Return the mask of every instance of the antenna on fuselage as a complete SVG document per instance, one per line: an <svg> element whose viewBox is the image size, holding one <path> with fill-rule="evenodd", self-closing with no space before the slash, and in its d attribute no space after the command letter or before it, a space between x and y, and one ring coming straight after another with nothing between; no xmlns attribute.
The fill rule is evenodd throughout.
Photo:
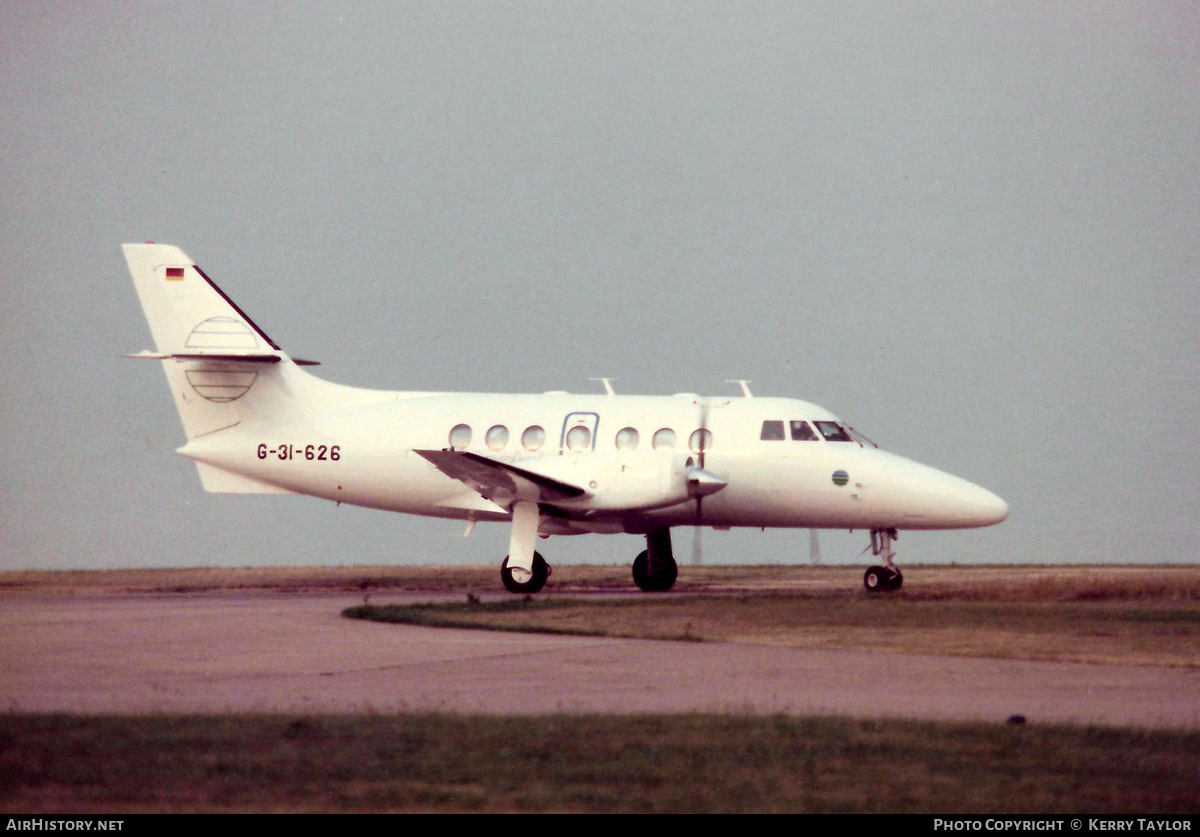
<svg viewBox="0 0 1200 837"><path fill-rule="evenodd" d="M607 395L611 396L616 395L611 383L612 379L607 377L592 377L587 380L603 382Z"/></svg>
<svg viewBox="0 0 1200 837"><path fill-rule="evenodd" d="M752 398L753 396L749 388L749 384L753 381L746 379L734 379L730 380L726 380L725 383L735 383L739 385L745 398Z"/></svg>

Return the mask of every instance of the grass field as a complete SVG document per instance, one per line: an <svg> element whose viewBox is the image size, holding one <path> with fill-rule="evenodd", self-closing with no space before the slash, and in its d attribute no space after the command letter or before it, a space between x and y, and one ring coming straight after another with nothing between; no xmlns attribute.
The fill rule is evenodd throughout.
<svg viewBox="0 0 1200 837"><path fill-rule="evenodd" d="M502 592L497 567L490 565L445 566L248 567L238 568L129 569L94 571L0 571L0 597L8 593L85 593L112 594L154 592L254 591L271 592L353 591L372 596L394 592ZM942 599L1053 601L1112 599L1200 600L1200 567L1181 565L1146 566L1050 565L906 565L903 598ZM674 592L748 592L769 591L861 593L862 566L683 566ZM556 567L543 594L606 592L636 593L628 565L566 565Z"/></svg>
<svg viewBox="0 0 1200 837"><path fill-rule="evenodd" d="M1200 570L1179 567L1155 569L1093 568L1067 572L992 567L981 573L955 568L925 568L909 573L921 578L896 594L870 595L853 586L858 570L826 570L799 577L789 590L777 568L755 568L743 573L741 589L713 572L699 575L707 586L688 596L639 595L608 597L570 595L570 586L525 600L514 597L475 603L399 604L368 604L345 611L350 617L417 624L622 637L667 639L851 650L896 651L998 658L1200 667Z"/></svg>
<svg viewBox="0 0 1200 837"><path fill-rule="evenodd" d="M0 808L10 813L265 812L437 811L442 812L888 812L954 814L1137 814L1161 817L1195 814L1200 776L1200 733L1139 732L1061 727L881 722L804 718L558 716L523 718L410 715L382 717L144 717L0 716Z"/></svg>

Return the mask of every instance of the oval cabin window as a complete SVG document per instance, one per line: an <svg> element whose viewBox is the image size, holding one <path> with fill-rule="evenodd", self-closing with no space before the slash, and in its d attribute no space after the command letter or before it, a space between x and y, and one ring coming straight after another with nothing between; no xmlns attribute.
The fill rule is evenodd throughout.
<svg viewBox="0 0 1200 837"><path fill-rule="evenodd" d="M711 450L713 442L713 437L711 431L704 429L698 429L691 434L689 441L689 447L692 452L696 453Z"/></svg>
<svg viewBox="0 0 1200 837"><path fill-rule="evenodd" d="M465 424L458 424L450 431L449 438L449 445L452 450L465 450L470 444L472 437L472 432L470 426Z"/></svg>
<svg viewBox="0 0 1200 837"><path fill-rule="evenodd" d="M533 452L538 450L544 445L546 436L545 430L542 427L534 425L526 428L521 437L522 446L526 451Z"/></svg>
<svg viewBox="0 0 1200 837"><path fill-rule="evenodd" d="M489 429L485 437L485 442L489 450L498 451L504 448L507 444L509 436L508 429L502 425L496 425Z"/></svg>
<svg viewBox="0 0 1200 837"><path fill-rule="evenodd" d="M591 440L591 432L589 428L585 426L577 426L570 429L567 434L565 440L567 449L573 452L580 452L585 450L590 446Z"/></svg>

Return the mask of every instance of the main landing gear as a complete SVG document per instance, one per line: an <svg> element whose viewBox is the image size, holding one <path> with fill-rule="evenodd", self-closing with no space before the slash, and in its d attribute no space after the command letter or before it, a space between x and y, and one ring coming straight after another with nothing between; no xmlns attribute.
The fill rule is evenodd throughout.
<svg viewBox="0 0 1200 837"><path fill-rule="evenodd" d="M516 501L512 507L512 528L508 555L501 564L501 579L504 586L509 592L517 594L531 594L539 592L545 585L551 570L542 556L534 550L538 534L539 508L535 501Z"/></svg>
<svg viewBox="0 0 1200 837"><path fill-rule="evenodd" d="M551 572L551 568L540 553L534 552L532 570L509 566L509 557L504 558L501 568L501 577L503 585L509 592L517 594L531 594L539 592L544 586Z"/></svg>
<svg viewBox="0 0 1200 837"><path fill-rule="evenodd" d="M869 593L890 592L901 589L903 581L902 573L893 562L894 552L891 544L898 539L897 529L871 530L871 554L882 557L883 565L868 568L864 574L864 586Z"/></svg>
<svg viewBox="0 0 1200 837"><path fill-rule="evenodd" d="M635 582L640 589L647 592L666 592L674 586L678 573L677 564L673 556L670 533L670 529L663 529L646 535L647 549L639 554L635 559L632 566L632 573Z"/></svg>

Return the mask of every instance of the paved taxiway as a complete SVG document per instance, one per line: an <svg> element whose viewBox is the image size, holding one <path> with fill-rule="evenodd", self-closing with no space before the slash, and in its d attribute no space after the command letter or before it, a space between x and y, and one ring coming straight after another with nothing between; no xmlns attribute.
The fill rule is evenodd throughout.
<svg viewBox="0 0 1200 837"><path fill-rule="evenodd" d="M1080 664L533 635L386 625L344 619L339 612L362 599L347 593L222 593L98 595L6 594L0 602L0 706L8 711L108 713L246 712L329 713L428 711L511 713L574 712L660 713L673 712L781 713L1001 721L1018 712L1033 722L1067 722L1200 729L1200 672L1175 668Z"/></svg>

